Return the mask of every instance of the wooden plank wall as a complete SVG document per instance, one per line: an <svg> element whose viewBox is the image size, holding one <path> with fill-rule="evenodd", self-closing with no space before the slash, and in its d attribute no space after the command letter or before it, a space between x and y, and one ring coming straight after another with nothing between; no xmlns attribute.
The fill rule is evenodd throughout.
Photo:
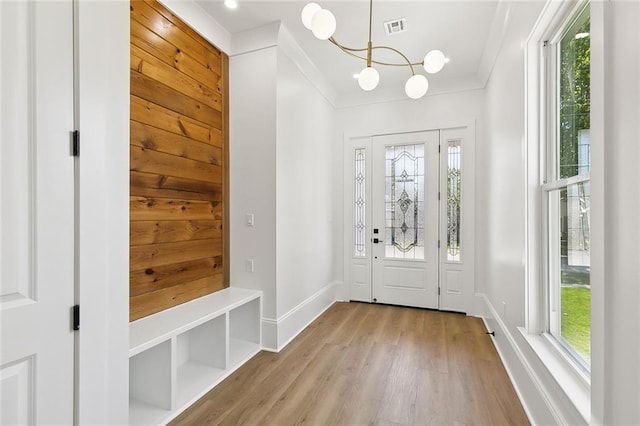
<svg viewBox="0 0 640 426"><path fill-rule="evenodd" d="M228 287L228 116L228 57L217 49L155 0L131 0L130 81L131 85L130 118L130 321L134 320Z"/></svg>

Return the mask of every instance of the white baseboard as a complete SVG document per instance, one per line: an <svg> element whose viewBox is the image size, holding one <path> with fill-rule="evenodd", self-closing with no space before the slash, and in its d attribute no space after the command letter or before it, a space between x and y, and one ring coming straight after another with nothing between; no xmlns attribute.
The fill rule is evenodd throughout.
<svg viewBox="0 0 640 426"><path fill-rule="evenodd" d="M276 348L277 346L277 336L278 324L277 320L272 319L268 318L262 318L262 348L267 351L273 352L277 352Z"/></svg>
<svg viewBox="0 0 640 426"><path fill-rule="evenodd" d="M314 294L300 303L276 320L265 318L262 319L262 345L264 350L275 352L279 352L312 322L331 306L336 302L336 289L339 284L338 282L332 282L318 291Z"/></svg>
<svg viewBox="0 0 640 426"><path fill-rule="evenodd" d="M533 352L527 348L526 343L520 346L516 339L523 339L520 335L515 336L506 326L498 312L487 297L483 294L476 294L484 306L481 310L484 314L482 318L488 331L494 331L495 335L492 340L525 411L532 425L567 424L576 424L575 408L565 401L558 391L559 389L557 382L548 374ZM526 354L525 351L532 352Z"/></svg>

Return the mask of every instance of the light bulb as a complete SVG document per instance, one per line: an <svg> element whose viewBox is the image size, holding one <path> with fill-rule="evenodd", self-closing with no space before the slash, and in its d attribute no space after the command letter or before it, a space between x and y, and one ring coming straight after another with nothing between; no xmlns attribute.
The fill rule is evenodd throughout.
<svg viewBox="0 0 640 426"><path fill-rule="evenodd" d="M424 67L425 71L429 73L434 74L440 71L444 66L447 61L445 55L439 50L432 50L425 55L424 62Z"/></svg>
<svg viewBox="0 0 640 426"><path fill-rule="evenodd" d="M301 19L305 27L310 30L312 29L312 20L315 13L321 10L321 6L316 3L311 2L306 5L303 9L301 13Z"/></svg>
<svg viewBox="0 0 640 426"><path fill-rule="evenodd" d="M379 82L379 73L374 68L370 67L365 67L359 74L358 79L358 83L361 88L366 91L370 91L376 88Z"/></svg>
<svg viewBox="0 0 640 426"><path fill-rule="evenodd" d="M426 77L417 73L408 79L405 85L405 91L408 97L414 99L418 99L424 96L428 89L428 81Z"/></svg>
<svg viewBox="0 0 640 426"><path fill-rule="evenodd" d="M227 8L232 9L236 9L238 6L238 4L236 0L224 0L224 3Z"/></svg>
<svg viewBox="0 0 640 426"><path fill-rule="evenodd" d="M336 20L333 14L329 10L323 9L319 9L313 16L311 20L311 29L315 37L321 40L325 40L330 38L334 33L336 29Z"/></svg>

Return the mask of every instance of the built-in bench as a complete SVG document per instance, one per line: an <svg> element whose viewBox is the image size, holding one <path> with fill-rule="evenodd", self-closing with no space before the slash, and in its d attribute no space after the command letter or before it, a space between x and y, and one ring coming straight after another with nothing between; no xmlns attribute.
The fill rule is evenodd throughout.
<svg viewBox="0 0 640 426"><path fill-rule="evenodd" d="M130 323L129 376L130 424L166 424L261 350L262 291L231 287L137 320Z"/></svg>

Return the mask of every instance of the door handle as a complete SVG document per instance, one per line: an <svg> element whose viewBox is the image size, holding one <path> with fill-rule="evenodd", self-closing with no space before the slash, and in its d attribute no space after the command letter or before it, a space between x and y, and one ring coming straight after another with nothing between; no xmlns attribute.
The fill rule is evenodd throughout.
<svg viewBox="0 0 640 426"><path fill-rule="evenodd" d="M373 243L383 243L384 241L377 238L373 238Z"/></svg>

